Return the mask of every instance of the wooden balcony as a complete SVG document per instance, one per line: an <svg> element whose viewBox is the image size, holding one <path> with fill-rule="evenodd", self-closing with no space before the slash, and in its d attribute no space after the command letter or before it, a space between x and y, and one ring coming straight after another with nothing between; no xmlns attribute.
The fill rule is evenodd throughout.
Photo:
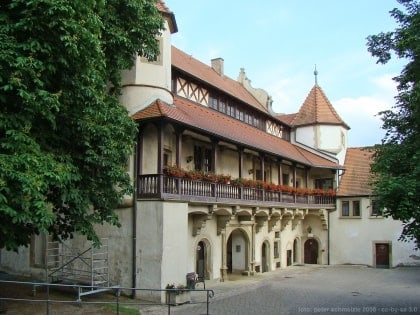
<svg viewBox="0 0 420 315"><path fill-rule="evenodd" d="M139 200L146 199L175 200L197 203L206 203L263 206L280 207L311 208L315 208L331 209L335 208L335 196L321 195L305 195L275 191L259 188L245 187L222 183L217 183L200 180L192 180L184 178L171 177L159 174L139 175L138 182L137 196Z"/></svg>

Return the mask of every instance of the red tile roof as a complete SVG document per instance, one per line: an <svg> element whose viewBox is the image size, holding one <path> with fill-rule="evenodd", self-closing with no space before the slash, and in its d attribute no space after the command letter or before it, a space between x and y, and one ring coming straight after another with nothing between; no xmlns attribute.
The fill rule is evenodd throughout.
<svg viewBox="0 0 420 315"><path fill-rule="evenodd" d="M372 188L370 185L371 179L370 164L371 164L374 152L372 148L348 148L346 153L345 162L345 171L341 179L337 193L337 196L366 196L372 194Z"/></svg>
<svg viewBox="0 0 420 315"><path fill-rule="evenodd" d="M160 0L158 0L156 4L156 8L165 16L168 18L168 22L170 30L171 33L175 33L178 31L177 24L176 22L174 13L168 8L164 1Z"/></svg>
<svg viewBox="0 0 420 315"><path fill-rule="evenodd" d="M308 95L301 107L299 111L296 115L292 121L292 126L298 126L318 124L327 124L342 125L349 130L351 128L343 121L334 108L322 90L317 84L311 90Z"/></svg>
<svg viewBox="0 0 420 315"><path fill-rule="evenodd" d="M280 114L276 116L277 119L286 124L290 126L292 126L291 125L297 114L298 113L295 113L291 114Z"/></svg>
<svg viewBox="0 0 420 315"><path fill-rule="evenodd" d="M190 129L209 134L214 135L226 141L244 145L251 148L285 158L309 166L335 169L339 166L334 162L314 154L306 150L295 146L289 142L272 135L212 109L195 103L175 95L174 100L174 105L169 105L159 99L147 107L132 116L133 120L141 120L162 117L187 125Z"/></svg>
<svg viewBox="0 0 420 315"><path fill-rule="evenodd" d="M160 12L171 13L172 13L168 7L166 5L164 1L160 0L158 0L156 6Z"/></svg>
<svg viewBox="0 0 420 315"><path fill-rule="evenodd" d="M270 114L264 105L260 103L238 82L224 75L220 75L211 67L173 46L172 47L172 66L189 74L187 76L192 76L244 102L265 113Z"/></svg>

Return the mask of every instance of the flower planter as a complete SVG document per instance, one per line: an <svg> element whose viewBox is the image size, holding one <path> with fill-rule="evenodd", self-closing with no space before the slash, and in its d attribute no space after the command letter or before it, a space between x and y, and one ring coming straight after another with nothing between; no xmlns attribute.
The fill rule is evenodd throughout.
<svg viewBox="0 0 420 315"><path fill-rule="evenodd" d="M179 305L192 302L191 301L191 296L190 291L186 291L172 292L166 291L167 304L174 305Z"/></svg>

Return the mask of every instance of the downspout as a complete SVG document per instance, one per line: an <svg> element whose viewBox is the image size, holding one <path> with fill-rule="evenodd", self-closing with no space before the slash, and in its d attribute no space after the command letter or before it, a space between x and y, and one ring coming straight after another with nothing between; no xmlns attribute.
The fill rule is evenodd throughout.
<svg viewBox="0 0 420 315"><path fill-rule="evenodd" d="M330 230L331 226L330 219L330 211L327 211L328 215L327 214L328 219L328 223L327 238L327 251L328 249L327 256L327 264L330 265Z"/></svg>
<svg viewBox="0 0 420 315"><path fill-rule="evenodd" d="M133 157L134 161L133 174L133 201L132 224L132 230L133 228L132 237L133 237L132 244L132 288L136 288L137 279L136 268L137 258L136 260L137 236L137 185L138 177L137 173L138 169L137 151L138 147L137 145L138 141L138 137L134 146L134 150ZM133 289L131 296L134 299L136 296L136 290Z"/></svg>

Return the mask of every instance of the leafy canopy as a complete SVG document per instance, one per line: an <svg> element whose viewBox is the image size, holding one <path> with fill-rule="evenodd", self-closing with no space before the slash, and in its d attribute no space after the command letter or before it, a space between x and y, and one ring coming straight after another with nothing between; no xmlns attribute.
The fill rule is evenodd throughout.
<svg viewBox="0 0 420 315"><path fill-rule="evenodd" d="M402 221L404 225L400 239L405 241L414 240L418 250L420 243L420 117L420 5L418 0L398 0L405 10L394 8L390 13L395 19L399 26L392 32L382 33L368 37L368 51L374 56L378 58L378 63L387 63L395 52L397 57L406 59L407 63L399 76L393 79L398 83L398 94L396 98L396 104L392 109L380 113L386 133L381 145L376 146L376 152L372 170L376 179L374 184L379 206L384 209L386 215Z"/></svg>
<svg viewBox="0 0 420 315"><path fill-rule="evenodd" d="M99 243L93 225L107 222L118 226L115 210L124 195L132 191L126 168L127 158L132 152L137 127L118 100L121 89L120 78L121 70L132 67L135 53L153 60L159 52L156 39L163 27L163 20L153 0L1 0L0 5L0 243L0 248L15 249L21 245L28 245L32 234L51 233L54 237L65 239L78 232Z"/></svg>

